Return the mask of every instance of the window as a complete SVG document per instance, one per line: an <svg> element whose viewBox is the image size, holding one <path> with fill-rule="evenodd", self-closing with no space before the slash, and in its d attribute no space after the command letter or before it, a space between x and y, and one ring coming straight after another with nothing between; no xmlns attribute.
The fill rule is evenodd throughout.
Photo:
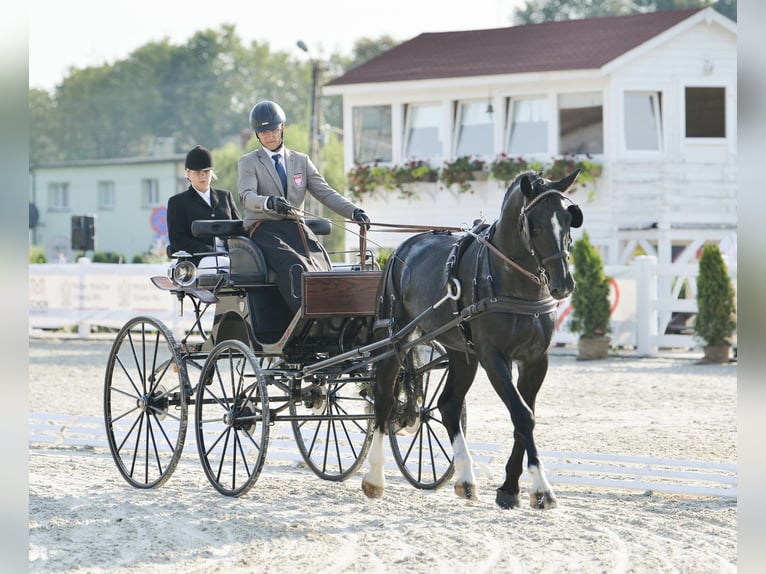
<svg viewBox="0 0 766 574"><path fill-rule="evenodd" d="M603 117L602 94L597 92L587 93L562 94L558 96L560 140L559 145L559 154L603 154Z"/></svg>
<svg viewBox="0 0 766 574"><path fill-rule="evenodd" d="M662 119L661 94L657 92L637 92L626 92L624 96L624 111L625 145L628 151L660 151L662 146Z"/></svg>
<svg viewBox="0 0 766 574"><path fill-rule="evenodd" d="M458 104L455 137L454 157L469 156L491 156L494 151L493 121L487 110L487 102L462 102Z"/></svg>
<svg viewBox="0 0 766 574"><path fill-rule="evenodd" d="M440 127L441 123L441 106L436 105L409 105L406 113L404 157L408 159L426 159L442 156L442 140Z"/></svg>
<svg viewBox="0 0 766 574"><path fill-rule="evenodd" d="M68 211L70 208L70 187L69 183L57 182L51 182L48 187L48 205L50 210L55 211Z"/></svg>
<svg viewBox="0 0 766 574"><path fill-rule="evenodd" d="M115 207L115 200L114 181L99 181L97 185L98 201L98 208L104 210L113 210Z"/></svg>
<svg viewBox="0 0 766 574"><path fill-rule="evenodd" d="M153 207L159 204L159 188L157 179L144 179L142 182L142 207L148 208L149 207Z"/></svg>
<svg viewBox="0 0 766 574"><path fill-rule="evenodd" d="M357 107L353 109L354 151L354 163L380 162L392 162L392 125L391 106L382 106L371 106Z"/></svg>
<svg viewBox="0 0 766 574"><path fill-rule="evenodd" d="M685 121L687 138L724 138L726 134L725 109L725 87L685 87L685 106L686 114Z"/></svg>
<svg viewBox="0 0 766 574"><path fill-rule="evenodd" d="M509 118L507 130L505 152L511 155L522 155L548 152L548 110L546 98L511 98L509 102Z"/></svg>

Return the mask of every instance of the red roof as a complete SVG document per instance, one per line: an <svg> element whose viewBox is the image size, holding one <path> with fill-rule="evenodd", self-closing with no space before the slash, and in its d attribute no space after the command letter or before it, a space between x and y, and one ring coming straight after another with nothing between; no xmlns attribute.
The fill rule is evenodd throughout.
<svg viewBox="0 0 766 574"><path fill-rule="evenodd" d="M597 69L676 25L704 8L663 11L645 14L550 22L493 29L432 33L424 33L389 50L327 83L328 86L441 78L587 69Z"/></svg>

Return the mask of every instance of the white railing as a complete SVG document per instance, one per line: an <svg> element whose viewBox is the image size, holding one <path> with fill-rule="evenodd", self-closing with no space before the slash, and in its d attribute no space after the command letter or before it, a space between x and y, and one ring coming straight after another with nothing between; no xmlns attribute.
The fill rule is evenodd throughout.
<svg viewBox="0 0 766 574"><path fill-rule="evenodd" d="M150 283L150 276L166 275L167 265L73 263L29 265L29 313L30 329L50 329L75 328L81 337L88 337L95 327L119 328L133 316L150 315L165 323L175 335L180 336L193 326L193 314L188 303L183 316L178 316L179 304L177 298ZM605 266L605 273L612 278L611 346L615 347L634 348L640 356L653 356L662 348L694 349L702 344L691 335L691 320L687 321L685 327L673 321L679 316L691 317L696 311L696 289L697 263L683 264L659 264L653 255L635 258L629 265ZM555 344L575 344L577 337L569 331L571 306L568 298L559 304ZM728 270L736 290L736 265L731 265ZM212 322L212 314L202 323L207 326ZM679 298L683 286L685 298Z"/></svg>

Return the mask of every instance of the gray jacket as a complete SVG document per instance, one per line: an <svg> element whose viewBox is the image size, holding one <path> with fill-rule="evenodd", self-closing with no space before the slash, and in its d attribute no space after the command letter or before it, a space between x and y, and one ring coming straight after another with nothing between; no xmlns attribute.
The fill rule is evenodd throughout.
<svg viewBox="0 0 766 574"><path fill-rule="evenodd" d="M286 218L266 208L267 196L285 196L271 155L265 148L261 147L242 156L238 162L238 191L242 207L245 211L244 218L244 225L246 229L259 220L285 219ZM347 219L351 219L356 206L341 195L328 184L307 155L284 148L284 152L288 186L286 199L292 206L302 210L307 192L328 208Z"/></svg>

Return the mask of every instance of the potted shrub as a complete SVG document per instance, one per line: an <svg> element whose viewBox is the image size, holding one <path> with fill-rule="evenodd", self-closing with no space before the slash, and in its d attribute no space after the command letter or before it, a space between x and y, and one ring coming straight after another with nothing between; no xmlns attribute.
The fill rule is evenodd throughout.
<svg viewBox="0 0 766 574"><path fill-rule="evenodd" d="M703 361L720 363L728 361L731 347L731 338L736 327L736 317L735 298L729 275L719 247L713 244L706 244L700 257L697 281L697 312L693 327L695 335L705 343Z"/></svg>
<svg viewBox="0 0 766 574"><path fill-rule="evenodd" d="M456 184L460 193L469 192L473 192L470 182L480 180L486 179L486 162L481 159L468 156L461 156L452 161L446 161L439 174L439 179L448 188Z"/></svg>
<svg viewBox="0 0 766 574"><path fill-rule="evenodd" d="M574 243L571 255L574 268L573 273L576 284L571 300L572 312L569 330L579 334L578 345L578 360L602 359L607 357L610 339L607 334L610 330L610 320L611 308L609 296L610 290L610 279L604 274L603 261L589 239L588 233L584 233L582 237Z"/></svg>

